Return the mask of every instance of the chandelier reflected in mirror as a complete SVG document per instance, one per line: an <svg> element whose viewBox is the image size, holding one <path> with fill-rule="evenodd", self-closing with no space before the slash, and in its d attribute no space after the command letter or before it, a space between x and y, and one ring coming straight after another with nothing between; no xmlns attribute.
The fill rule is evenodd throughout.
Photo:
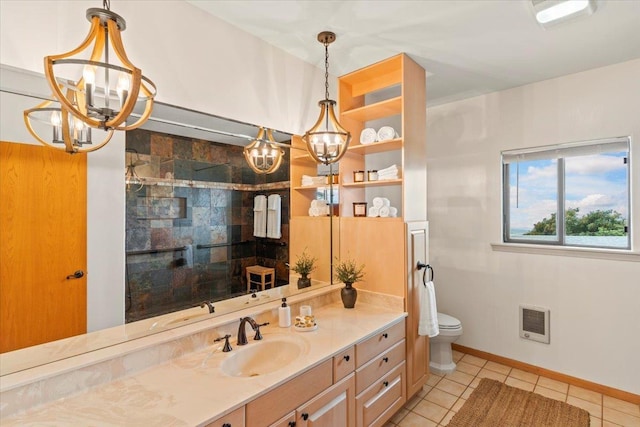
<svg viewBox="0 0 640 427"><path fill-rule="evenodd" d="M329 74L328 70L329 64L328 46L337 38L333 32L325 31L318 34L317 39L325 46L325 99L318 102L321 111L318 119L311 129L307 131L303 137L309 152L312 157L316 162L328 165L336 162L345 154L352 136L338 121L335 114L334 109L336 101L329 99Z"/></svg>
<svg viewBox="0 0 640 427"><path fill-rule="evenodd" d="M120 34L126 29L125 19L110 10L110 0L103 0L103 8L89 8L85 15L91 24L89 34L78 47L66 53L48 56L44 58L45 76L53 93L53 104L41 105L24 112L28 129L39 141L55 148L62 148L69 152L93 151L107 143L113 130L132 130L142 125L150 116L156 91L155 85L128 59ZM51 138L38 133L28 122L42 121L41 115L46 112L50 113ZM90 134L95 129L100 129L107 133L108 137L95 145ZM48 108L56 108L49 112Z"/></svg>
<svg viewBox="0 0 640 427"><path fill-rule="evenodd" d="M275 172L281 164L284 155L284 151L274 139L272 133L271 129L267 129L260 127L257 137L247 146L243 150L244 157L253 171L259 174L269 174Z"/></svg>

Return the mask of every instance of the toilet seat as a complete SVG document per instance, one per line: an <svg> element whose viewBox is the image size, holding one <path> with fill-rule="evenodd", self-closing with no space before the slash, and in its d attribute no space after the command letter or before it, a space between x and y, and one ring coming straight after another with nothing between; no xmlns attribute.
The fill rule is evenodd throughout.
<svg viewBox="0 0 640 427"><path fill-rule="evenodd" d="M441 330L446 330L461 329L461 322L456 318L452 316L442 313L437 313L439 328Z"/></svg>

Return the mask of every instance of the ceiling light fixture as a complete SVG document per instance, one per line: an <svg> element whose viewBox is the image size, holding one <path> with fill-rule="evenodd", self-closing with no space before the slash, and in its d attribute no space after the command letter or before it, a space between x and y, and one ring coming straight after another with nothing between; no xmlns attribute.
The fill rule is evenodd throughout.
<svg viewBox="0 0 640 427"><path fill-rule="evenodd" d="M83 123L87 128L100 129L108 132L115 130L132 130L142 125L151 114L156 88L152 81L142 75L142 71L131 63L126 54L120 34L126 27L126 21L119 15L110 11L110 0L103 0L103 8L89 8L85 15L91 23L89 33L83 42L76 48L66 53L44 57L45 76L53 92L54 99L61 104L61 116L69 115ZM65 150L71 152L92 151L100 147L92 146L91 141L74 140L65 129L66 120L62 119L62 134ZM138 102L142 104L144 108L137 121L126 124ZM58 119L52 119L54 129L54 141ZM78 76L73 80L64 79L60 76ZM120 64L113 63L114 55Z"/></svg>
<svg viewBox="0 0 640 427"><path fill-rule="evenodd" d="M336 103L334 100L329 99L329 74L328 70L329 64L328 46L337 38L333 32L325 31L318 34L317 40L323 44L325 48L325 99L318 102L318 104L321 110L319 118L312 128L306 132L303 138L310 154L315 161L326 165L337 162L346 152L348 146L351 139L351 135L337 120L334 110Z"/></svg>
<svg viewBox="0 0 640 427"><path fill-rule="evenodd" d="M260 128L256 138L249 145L244 148L243 153L247 162L253 171L259 174L269 174L274 172L278 169L282 162L284 151L274 139L272 133L271 129Z"/></svg>
<svg viewBox="0 0 640 427"><path fill-rule="evenodd" d="M596 9L596 5L595 0L532 0L532 4L534 9L536 19L542 26L549 26L580 15L588 15L594 13Z"/></svg>

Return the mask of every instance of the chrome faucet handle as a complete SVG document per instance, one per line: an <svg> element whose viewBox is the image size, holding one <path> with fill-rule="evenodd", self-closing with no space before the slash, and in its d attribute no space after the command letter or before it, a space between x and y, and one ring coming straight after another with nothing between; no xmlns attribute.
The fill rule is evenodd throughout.
<svg viewBox="0 0 640 427"><path fill-rule="evenodd" d="M212 303L208 301L205 301L200 304L201 309L205 307L205 304L208 308L210 314L214 313L215 311L215 309Z"/></svg>
<svg viewBox="0 0 640 427"><path fill-rule="evenodd" d="M232 336L228 334L226 335L218 338L213 341L215 342L219 342L223 340L224 338L225 342L222 352L228 352L232 351L232 348L229 342L229 338Z"/></svg>
<svg viewBox="0 0 640 427"><path fill-rule="evenodd" d="M260 327L264 326L269 325L269 322L264 322L266 323L258 324L255 329L256 333L255 332L254 340L262 340L263 338L260 331Z"/></svg>

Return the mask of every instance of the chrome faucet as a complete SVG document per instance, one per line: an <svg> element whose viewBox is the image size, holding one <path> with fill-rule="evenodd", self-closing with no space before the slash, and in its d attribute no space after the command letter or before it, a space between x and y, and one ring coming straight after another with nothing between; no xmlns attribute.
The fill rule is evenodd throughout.
<svg viewBox="0 0 640 427"><path fill-rule="evenodd" d="M245 345L249 343L246 336L246 323L248 322L256 333L253 340L261 340L262 336L259 328L270 323L266 322L262 324L258 324L255 320L248 316L247 317L241 318L240 321L237 337L237 345Z"/></svg>

